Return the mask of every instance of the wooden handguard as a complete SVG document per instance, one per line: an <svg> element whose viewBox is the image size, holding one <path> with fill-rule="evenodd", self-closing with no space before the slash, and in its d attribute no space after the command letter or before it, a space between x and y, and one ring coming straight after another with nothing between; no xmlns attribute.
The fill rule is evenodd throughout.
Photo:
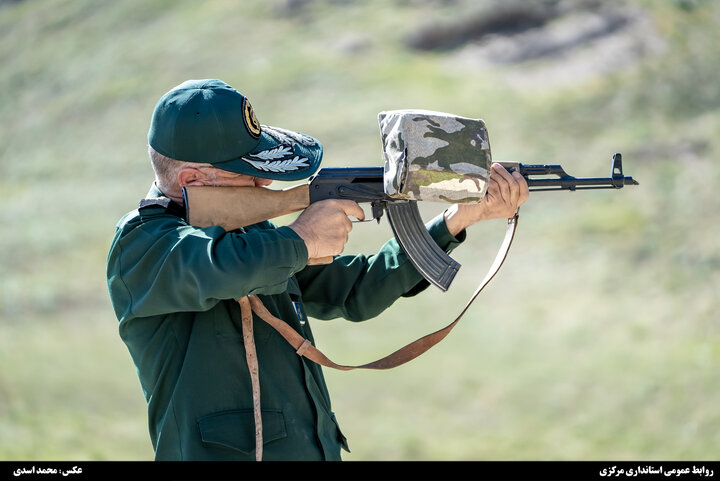
<svg viewBox="0 0 720 481"><path fill-rule="evenodd" d="M238 187L184 186L183 191L187 219L190 225L200 227L206 227L217 225L229 231L305 209L310 204L308 184L301 184L282 190L274 190L263 187ZM309 259L308 264L323 264L332 262L332 256L320 259Z"/></svg>

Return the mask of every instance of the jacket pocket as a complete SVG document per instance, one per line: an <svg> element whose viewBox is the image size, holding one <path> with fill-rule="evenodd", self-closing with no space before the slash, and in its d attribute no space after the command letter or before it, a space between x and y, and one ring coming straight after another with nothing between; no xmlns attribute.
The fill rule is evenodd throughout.
<svg viewBox="0 0 720 481"><path fill-rule="evenodd" d="M215 413L199 418L197 422L203 443L219 445L240 451L245 454L249 454L255 451L255 432L254 415L252 409L241 409ZM279 410L262 410L263 445L267 444L273 441L287 437L283 413Z"/></svg>

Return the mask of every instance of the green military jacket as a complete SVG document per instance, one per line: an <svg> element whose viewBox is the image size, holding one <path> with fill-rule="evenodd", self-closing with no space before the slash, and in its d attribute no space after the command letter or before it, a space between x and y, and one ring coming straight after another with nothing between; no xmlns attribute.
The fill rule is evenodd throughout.
<svg viewBox="0 0 720 481"><path fill-rule="evenodd" d="M340 255L329 265L307 266L308 254L304 243L292 229L265 222L228 233L220 227L197 228L186 224L182 207L167 201L149 204L125 215L118 223L107 261L107 280L112 304L119 321L119 332L132 357L148 406L149 429L156 460L253 460L255 439L251 383L242 339L240 307L234 299L256 293L269 310L314 343L308 316L317 319L343 318L356 322L375 317L401 296L413 296L428 286L392 238L373 256ZM340 448L349 449L335 418L321 367L300 355L269 325L255 316L254 331L259 368L265 460L341 460ZM448 252L462 240L450 235L440 215L427 226L434 239ZM147 197L162 199L160 191L153 187Z"/></svg>

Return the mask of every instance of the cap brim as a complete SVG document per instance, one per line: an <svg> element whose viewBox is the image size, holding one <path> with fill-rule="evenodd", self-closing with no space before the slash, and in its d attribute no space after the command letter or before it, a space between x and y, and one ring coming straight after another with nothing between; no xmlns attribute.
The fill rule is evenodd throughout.
<svg viewBox="0 0 720 481"><path fill-rule="evenodd" d="M231 172L281 181L290 181L308 178L316 172L320 165L323 153L322 144L316 139L305 134L270 126L262 125L259 143L252 151L239 158L213 164L214 167Z"/></svg>

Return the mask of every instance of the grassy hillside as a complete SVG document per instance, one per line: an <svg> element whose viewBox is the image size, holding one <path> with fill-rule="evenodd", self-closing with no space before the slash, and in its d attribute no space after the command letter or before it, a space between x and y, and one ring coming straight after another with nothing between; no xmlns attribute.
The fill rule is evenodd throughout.
<svg viewBox="0 0 720 481"><path fill-rule="evenodd" d="M416 108L444 111L487 120L494 159L533 163L561 163L576 176L607 176L612 153L623 152L625 169L641 186L615 191L536 193L522 209L516 242L505 267L447 340L414 362L389 372L326 372L335 411L352 449L347 460L478 460L717 459L720 436L718 365L720 361L720 245L718 238L720 172L719 7L712 1L559 2L511 3L425 0L383 1L153 1L28 0L0 3L0 223L4 227L0 240L0 460L152 460L144 401L129 355L119 338L104 279L105 258L116 221L144 195L153 178L146 156L146 133L152 108L163 92L189 78L222 78L250 97L260 122L310 133L325 143L325 166L380 165L380 146L376 116L382 110ZM475 226L454 257L464 265L449 293L429 291L414 299L401 301L378 318L355 326L342 321L313 323L319 347L340 363L367 362L450 322L479 283L503 235L502 221ZM371 251L392 234L385 220L356 226L347 252ZM422 207L426 218L442 210L441 204Z"/></svg>

